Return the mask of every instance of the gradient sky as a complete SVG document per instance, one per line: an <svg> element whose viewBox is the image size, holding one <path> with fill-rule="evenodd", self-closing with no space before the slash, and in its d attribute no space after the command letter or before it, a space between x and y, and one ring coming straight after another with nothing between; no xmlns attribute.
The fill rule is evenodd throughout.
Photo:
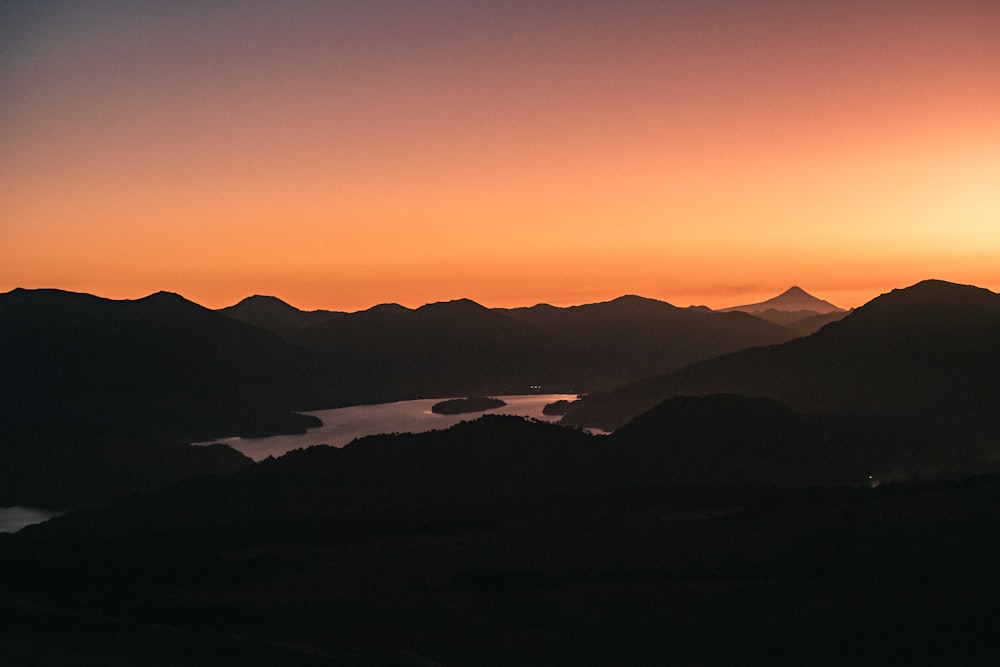
<svg viewBox="0 0 1000 667"><path fill-rule="evenodd" d="M0 2L0 288L55 287L126 299L169 289L209 307L227 306L252 293L276 295L298 307L355 310L391 300L409 306L466 296L489 306L586 303L634 292L680 305L726 306L763 300L794 284L844 307L856 306L889 289L932 277L1000 289L1000 2L936 2L379 2L86 2Z"/></svg>

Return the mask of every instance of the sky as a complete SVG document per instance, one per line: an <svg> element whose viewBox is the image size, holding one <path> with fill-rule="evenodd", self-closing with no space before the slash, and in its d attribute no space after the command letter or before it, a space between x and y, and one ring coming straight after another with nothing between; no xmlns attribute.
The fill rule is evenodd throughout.
<svg viewBox="0 0 1000 667"><path fill-rule="evenodd" d="M44 2L0 2L0 289L54 287L119 299L172 290L210 308L228 306L251 294L270 294L303 309L357 310L388 301L410 306L464 297L492 307L581 304L634 293L680 305L722 307L765 300L794 284L843 307L855 307L880 294L930 277L1000 289L1000 4L989 0L937 2L594 1L160 1Z"/></svg>

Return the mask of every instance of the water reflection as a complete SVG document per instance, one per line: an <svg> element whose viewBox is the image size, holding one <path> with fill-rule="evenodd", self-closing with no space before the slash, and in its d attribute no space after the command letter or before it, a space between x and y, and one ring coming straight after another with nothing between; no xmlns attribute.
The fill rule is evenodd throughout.
<svg viewBox="0 0 1000 667"><path fill-rule="evenodd" d="M444 398L415 400L323 410L307 413L320 417L324 425L301 435L291 435L252 439L238 437L219 440L257 461L270 456L279 456L291 450L321 444L340 447L359 437L383 433L406 432L414 433L447 428L462 421L475 419L485 413L480 412L455 415L442 415L431 412L431 407ZM546 416L541 413L545 405L560 400L575 400L576 394L533 394L529 395L499 396L507 405L487 412L491 414L509 414L549 421L559 420L559 416Z"/></svg>
<svg viewBox="0 0 1000 667"><path fill-rule="evenodd" d="M58 516L62 512L19 506L13 506L11 507L0 507L0 533L11 533L16 532L26 526L43 522L53 517Z"/></svg>

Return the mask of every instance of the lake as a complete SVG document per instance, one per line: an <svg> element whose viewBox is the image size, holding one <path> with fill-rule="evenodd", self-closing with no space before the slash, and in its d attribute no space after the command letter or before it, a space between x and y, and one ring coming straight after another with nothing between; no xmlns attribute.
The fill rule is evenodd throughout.
<svg viewBox="0 0 1000 667"><path fill-rule="evenodd" d="M320 444L341 447L355 439L369 435L403 432L417 433L437 429L446 429L462 421L473 420L486 413L477 412L454 415L435 414L430 409L444 398L401 401L381 404L355 406L307 412L323 421L323 426L308 430L305 434L276 436L264 438L245 438L235 437L212 441L227 444L256 461L272 456L277 457L291 450ZM529 395L497 396L508 405L485 412L492 414L508 414L555 422L560 417L543 415L542 410L545 405L560 400L576 400L577 394L533 394Z"/></svg>
<svg viewBox="0 0 1000 667"><path fill-rule="evenodd" d="M26 526L43 522L53 517L58 516L61 512L18 506L0 507L0 533L12 533L17 531Z"/></svg>

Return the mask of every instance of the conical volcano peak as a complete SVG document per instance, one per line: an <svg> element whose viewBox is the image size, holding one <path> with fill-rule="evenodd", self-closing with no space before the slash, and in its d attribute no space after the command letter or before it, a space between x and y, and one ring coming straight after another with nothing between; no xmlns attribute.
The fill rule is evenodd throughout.
<svg viewBox="0 0 1000 667"><path fill-rule="evenodd" d="M770 310L785 311L811 311L822 314L834 312L842 312L842 309L827 301L818 298L808 293L796 284L774 298L762 302L721 309L725 311L739 311L751 313Z"/></svg>

